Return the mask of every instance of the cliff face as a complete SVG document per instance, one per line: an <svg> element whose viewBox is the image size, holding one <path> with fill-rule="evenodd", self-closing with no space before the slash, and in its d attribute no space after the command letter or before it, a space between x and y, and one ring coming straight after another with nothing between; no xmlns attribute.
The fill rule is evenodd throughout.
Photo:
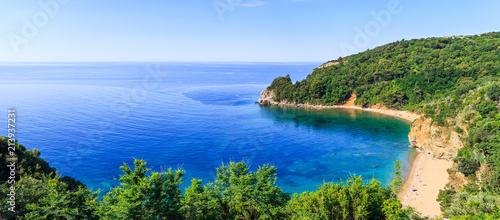
<svg viewBox="0 0 500 220"><path fill-rule="evenodd" d="M318 67L318 69L321 68L323 68L336 65L340 63L338 62L328 62L324 64L322 64L322 65Z"/></svg>
<svg viewBox="0 0 500 220"><path fill-rule="evenodd" d="M451 128L444 127L438 126L432 124L432 119L428 118L420 118L415 120L411 126L411 131L408 135L411 147L414 147L420 150L428 153L436 158L443 159L452 159L456 157L458 150L463 147L463 143L461 142L459 134Z"/></svg>
<svg viewBox="0 0 500 220"><path fill-rule="evenodd" d="M272 90L271 91L266 89L264 89L261 93L261 95L258 101L258 104L261 105L272 105L286 107L316 107L312 105L304 104L292 103L285 100L278 102L274 101L273 98L274 94Z"/></svg>
<svg viewBox="0 0 500 220"><path fill-rule="evenodd" d="M258 101L259 106L260 105L265 105L274 104L277 102L274 102L273 97L273 92L266 89L264 89L261 93L260 97Z"/></svg>

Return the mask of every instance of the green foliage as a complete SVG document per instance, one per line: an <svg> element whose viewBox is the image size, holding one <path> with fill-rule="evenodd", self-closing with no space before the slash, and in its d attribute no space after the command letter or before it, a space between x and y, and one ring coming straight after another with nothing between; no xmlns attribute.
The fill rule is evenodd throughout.
<svg viewBox="0 0 500 220"><path fill-rule="evenodd" d="M290 81L285 87L275 84L268 88L289 100L301 103L333 105L343 103L354 93L357 98L354 104L366 107L377 104L396 109L404 109L419 112L432 119L434 125L453 128L465 142L465 147L461 148L455 161L457 165L457 171L466 175L469 181L460 192L449 189L442 191L439 198L443 209L452 210L454 205L463 207L464 213L449 216L456 218L462 214L466 219L475 215L496 219L498 212L481 210L486 200L479 200L476 204L462 201L459 193L468 192L473 197L488 192L494 197L500 195L500 79L500 32L478 36L452 39L448 38L431 38L397 42L381 46L365 52L332 61L340 64L314 70L307 78L294 84ZM398 216L400 209L396 201L386 200L385 208L387 215ZM390 188L397 191L397 186L395 178ZM468 124L467 131L463 129L463 124ZM480 176L475 175L479 170Z"/></svg>
<svg viewBox="0 0 500 220"><path fill-rule="evenodd" d="M455 126L454 130L456 130L454 131L460 134L464 133L464 130L458 126Z"/></svg>
<svg viewBox="0 0 500 220"><path fill-rule="evenodd" d="M51 176L43 174L39 179L26 175L22 176L19 181L15 183L16 203L15 212L8 211L7 197L1 197L0 205L1 211L1 216L7 219L14 219L17 217L23 217L27 219L99 219L95 212L97 207L97 196L98 192L92 193L87 189L81 187L76 190L69 190L67 184L59 180L59 176ZM2 194L6 195L10 192L9 187L11 186L6 183L2 185Z"/></svg>
<svg viewBox="0 0 500 220"><path fill-rule="evenodd" d="M491 219L498 219L500 216L500 196L496 195L492 195L484 192L477 193L475 194L471 194L465 191L459 191L452 197L454 197L453 201L447 207L443 207L444 215L451 217L461 217L455 219L467 219L468 216L474 216L474 219L484 219L482 218L475 218L479 216L484 216ZM494 217L496 218L489 218Z"/></svg>
<svg viewBox="0 0 500 220"><path fill-rule="evenodd" d="M417 212L411 207L403 208L402 204L398 199L392 198L391 199L385 200L383 205L382 208L383 213L384 211L385 217L386 219L395 220L425 219L427 218L422 218L420 217L418 212Z"/></svg>
<svg viewBox="0 0 500 220"><path fill-rule="evenodd" d="M405 94L402 89L398 86L397 85L393 85L390 89L387 87L386 91L379 95L379 101L385 106L392 108L398 109L402 107L403 105L405 100L407 99Z"/></svg>
<svg viewBox="0 0 500 220"><path fill-rule="evenodd" d="M182 208L187 219L270 219L283 218L285 214L283 209L290 197L289 193L284 193L280 188L275 185L276 181L276 173L277 169L272 166L264 165L259 168L257 172L249 172L247 165L243 163L236 163L232 162L227 165L224 165L217 169L217 178L214 183L202 186L200 180L192 180L192 185L186 189L185 200L184 198Z"/></svg>
<svg viewBox="0 0 500 220"><path fill-rule="evenodd" d="M357 97L356 104L366 106L380 104L393 108L405 108L410 109L447 94L452 94L459 97L477 87L477 80L485 77L498 75L500 71L500 58L499 53L500 39L498 33L491 33L465 38L432 38L401 41L384 45L368 51L331 61L339 64L323 68L317 68L305 79L292 85L290 77L280 77L275 80L268 89L275 91L275 101L287 100L291 102L332 105L343 103L354 93ZM487 94L492 100L496 101L500 95L499 85L492 85Z"/></svg>
<svg viewBox="0 0 500 220"><path fill-rule="evenodd" d="M1 197L1 205L0 216L9 219L14 219L18 217L24 217L30 219L97 219L95 214L97 193L92 193L79 181L67 176L61 177L57 174L57 170L51 167L44 159L40 158L41 152L35 149L31 150L27 150L24 146L16 143L15 150L17 156L15 181L8 181L10 169L7 165L11 162L8 159L8 138L4 137L0 137L0 182L2 194L6 195L10 193L10 187L15 187L16 203L15 212L8 211L7 196Z"/></svg>
<svg viewBox="0 0 500 220"><path fill-rule="evenodd" d="M475 83L473 78L471 77L460 77L455 86L456 87L454 92L452 93L455 95L459 97L465 94L470 91L471 91L477 87L477 83Z"/></svg>
<svg viewBox="0 0 500 220"><path fill-rule="evenodd" d="M16 143L15 147L15 151L18 159L16 165L17 168L16 173L16 181L18 181L21 176L26 175L32 176L39 179L45 174L51 174L55 177L56 170L55 168L51 168L47 162L40 157L41 153L37 150L28 150L22 145ZM9 157L8 152L8 138L4 137L0 137L0 184L8 180L10 169L7 165L11 162L6 159Z"/></svg>
<svg viewBox="0 0 500 220"><path fill-rule="evenodd" d="M466 175L467 176L473 174L479 169L480 165L478 161L474 159L469 159L461 157L457 157L455 160L458 164L458 171Z"/></svg>
<svg viewBox="0 0 500 220"><path fill-rule="evenodd" d="M391 198L384 201L382 207L382 211L384 214L386 219L396 220L409 219L423 219L419 215L419 213L415 211L412 207L403 208L402 203L397 199L397 195L401 192L403 184L404 184L402 176L403 172L401 171L402 167L402 162L398 161L394 161L394 166L395 170L393 173L395 176L390 184Z"/></svg>
<svg viewBox="0 0 500 220"><path fill-rule="evenodd" d="M292 219L384 219L384 214L381 208L385 200L390 199L390 190L381 186L381 182L374 180L370 181L368 184L364 185L361 177L355 176L345 182L340 184L326 183L319 187L318 191L312 192L304 192L299 196L295 193L289 205L292 213Z"/></svg>
<svg viewBox="0 0 500 220"><path fill-rule="evenodd" d="M488 102L481 102L477 107L477 109L480 115L484 118L491 116L493 116L489 114L493 114L493 115L498 112L497 105L495 102L491 101L486 101Z"/></svg>
<svg viewBox="0 0 500 220"><path fill-rule="evenodd" d="M220 199L220 194L214 188L212 183L208 184L207 186L203 186L201 180L193 179L191 185L186 189L184 197L180 211L184 214L185 219L217 219L221 215L217 205L221 202L214 198Z"/></svg>
<svg viewBox="0 0 500 220"><path fill-rule="evenodd" d="M493 84L487 88L487 93L486 93L492 100L497 101L500 99L500 85L497 83L495 83Z"/></svg>
<svg viewBox="0 0 500 220"><path fill-rule="evenodd" d="M393 198L395 198L397 195L402 189L402 187L404 183L402 176L403 173L401 169L402 169L402 161L401 163L398 159L397 161L394 161L394 166L395 170L393 173L395 176L390 184L391 189Z"/></svg>
<svg viewBox="0 0 500 220"><path fill-rule="evenodd" d="M454 216L449 219L456 220L475 220L479 219L484 220L496 220L500 219L500 213L498 212L494 212L496 213L481 213L470 215L470 214L459 216Z"/></svg>
<svg viewBox="0 0 500 220"><path fill-rule="evenodd" d="M279 77L275 79L269 87L270 88L283 88L287 90L293 90L293 85L292 83L289 75L285 76L287 77ZM274 100L279 102L285 100L289 100L290 102L290 96L289 94L284 92L281 90L276 90L274 93Z"/></svg>
<svg viewBox="0 0 500 220"><path fill-rule="evenodd" d="M474 156L473 149L469 147L462 147L464 148L460 148L457 153L457 158L463 157L464 158L469 159L473 159L473 154Z"/></svg>
<svg viewBox="0 0 500 220"><path fill-rule="evenodd" d="M439 192L437 200L439 202L441 211L444 212L444 210L450 207L453 201L453 197L456 193L456 191L452 188L450 184L448 183L445 188L444 190L439 190Z"/></svg>
<svg viewBox="0 0 500 220"><path fill-rule="evenodd" d="M181 190L179 186L183 181L182 176L186 173L182 170L178 170L174 172L170 169L163 173L153 172L149 175L146 174L149 170L146 166L146 162L142 160L134 160L135 167L133 171L126 163L119 168L126 174L120 176L120 186L114 188L104 196L104 199L99 211L100 215L102 219L156 219L160 218L177 219L181 219L179 211L180 207L180 202L182 197Z"/></svg>
<svg viewBox="0 0 500 220"><path fill-rule="evenodd" d="M317 191L311 192L305 192L299 195L295 193L289 203L287 208L292 215L288 218L295 219L420 219L419 214L410 207L403 208L401 202L396 197L397 193L401 190L402 180L401 162L398 161L394 162L396 171L394 172L395 176L390 187L382 187L379 181L372 179L368 184L363 184L363 179L358 176L353 176L345 182L339 184L331 183L325 183L319 187Z"/></svg>

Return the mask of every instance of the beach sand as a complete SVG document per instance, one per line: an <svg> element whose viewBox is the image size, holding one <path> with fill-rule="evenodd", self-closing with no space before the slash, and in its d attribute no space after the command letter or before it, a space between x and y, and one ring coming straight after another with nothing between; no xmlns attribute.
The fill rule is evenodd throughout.
<svg viewBox="0 0 500 220"><path fill-rule="evenodd" d="M359 109L365 111L373 112L392 116L412 122L421 116L413 112L403 111L393 110L389 109L386 107L376 106L372 106L369 108L363 108L354 104L357 98L355 94L351 94L353 95L342 105L338 105L334 107L338 108Z"/></svg>
<svg viewBox="0 0 500 220"><path fill-rule="evenodd" d="M340 105L326 105L328 106L320 105L303 104L289 103L283 103L275 102L272 98L272 96L268 94L273 92L268 92L266 88L261 94L261 97L257 103L262 104L269 104L277 106L299 108L322 109L355 109L377 113L396 117L410 122L410 123L422 116L412 112L406 111L392 110L382 106L372 106L369 108L365 108L354 104L357 97L354 93L344 104Z"/></svg>
<svg viewBox="0 0 500 220"><path fill-rule="evenodd" d="M396 117L407 121L412 122L422 116L415 113L406 111L391 110L379 108L364 108L356 106L349 106L345 105L343 106L335 106L332 108L338 108L353 109L357 109L365 111L373 112Z"/></svg>
<svg viewBox="0 0 500 220"><path fill-rule="evenodd" d="M453 162L445 160L438 160L434 159L429 155L423 152L420 152L413 162L411 170L406 180L407 180L402 190L398 196L404 207L405 206L412 206L424 216L434 217L442 215L441 214L439 203L436 201L440 189L443 189L448 181L448 173L445 171L452 166ZM418 191L411 191L413 187Z"/></svg>

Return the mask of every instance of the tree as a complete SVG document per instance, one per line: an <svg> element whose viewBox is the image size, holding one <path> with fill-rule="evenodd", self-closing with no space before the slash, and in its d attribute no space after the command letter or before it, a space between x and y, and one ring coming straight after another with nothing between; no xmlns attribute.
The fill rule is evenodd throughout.
<svg viewBox="0 0 500 220"><path fill-rule="evenodd" d="M353 176L345 182L341 182L341 184L329 183L325 183L319 187L317 191L311 192L304 192L299 195L295 194L290 202L288 208L292 214L292 219L385 219L382 208L384 201L390 198L390 189L382 187L380 182L373 179L367 184L363 184L363 179L358 176Z"/></svg>
<svg viewBox="0 0 500 220"><path fill-rule="evenodd" d="M18 161L16 165L18 169L16 173L16 182L22 175L29 175L39 179L45 174L51 174L53 178L56 173L56 169L49 166L49 163L44 160L45 159L40 158L41 152L35 149L31 150L27 150L23 145L16 143L14 147ZM9 176L10 169L7 165L11 162L7 158L9 157L8 146L9 148L8 138L4 137L0 137L0 183L7 181Z"/></svg>
<svg viewBox="0 0 500 220"><path fill-rule="evenodd" d="M403 172L401 171L402 167L402 162L398 160L393 162L394 164L395 171L393 173L395 176L391 182L390 185L392 193L392 197L394 198L401 192L403 184L404 184L402 176Z"/></svg>
<svg viewBox="0 0 500 220"><path fill-rule="evenodd" d="M99 219L96 211L98 204L97 199L98 192L93 193L89 190L83 187L79 187L78 190L69 190L67 184L61 181L58 175L53 177L43 174L40 179L29 176L22 176L19 181L15 183L16 193L16 212L7 211L7 206L6 197L2 197L0 206L2 209L1 216L8 219L15 219L18 217L29 219ZM2 187L2 194L8 195L9 186L5 184Z"/></svg>
<svg viewBox="0 0 500 220"><path fill-rule="evenodd" d="M133 171L126 163L119 168L126 174L120 176L120 186L114 188L104 196L104 200L99 210L102 218L107 219L156 219L160 218L173 219L181 219L179 211L181 204L182 194L179 186L183 181L182 177L186 172L183 170L178 170L174 172L170 169L165 173L152 172L148 177L147 174L151 169L146 168L146 161L134 159L134 163L135 167Z"/></svg>
<svg viewBox="0 0 500 220"><path fill-rule="evenodd" d="M187 219L270 219L283 218L284 214L284 208L290 196L275 185L276 181L276 168L268 165L264 165L255 172L249 172L247 165L241 162L237 163L232 162L227 165L223 165L217 169L217 178L213 184L201 186L201 180L192 180L192 185L187 189L182 209Z"/></svg>

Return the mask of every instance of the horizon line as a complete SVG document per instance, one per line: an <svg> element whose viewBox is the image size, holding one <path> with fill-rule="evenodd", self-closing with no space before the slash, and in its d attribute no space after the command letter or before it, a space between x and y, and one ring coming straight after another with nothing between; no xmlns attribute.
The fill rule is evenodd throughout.
<svg viewBox="0 0 500 220"><path fill-rule="evenodd" d="M0 60L0 64L11 64L34 63L321 63L325 63L330 61L9 61L5 62Z"/></svg>

